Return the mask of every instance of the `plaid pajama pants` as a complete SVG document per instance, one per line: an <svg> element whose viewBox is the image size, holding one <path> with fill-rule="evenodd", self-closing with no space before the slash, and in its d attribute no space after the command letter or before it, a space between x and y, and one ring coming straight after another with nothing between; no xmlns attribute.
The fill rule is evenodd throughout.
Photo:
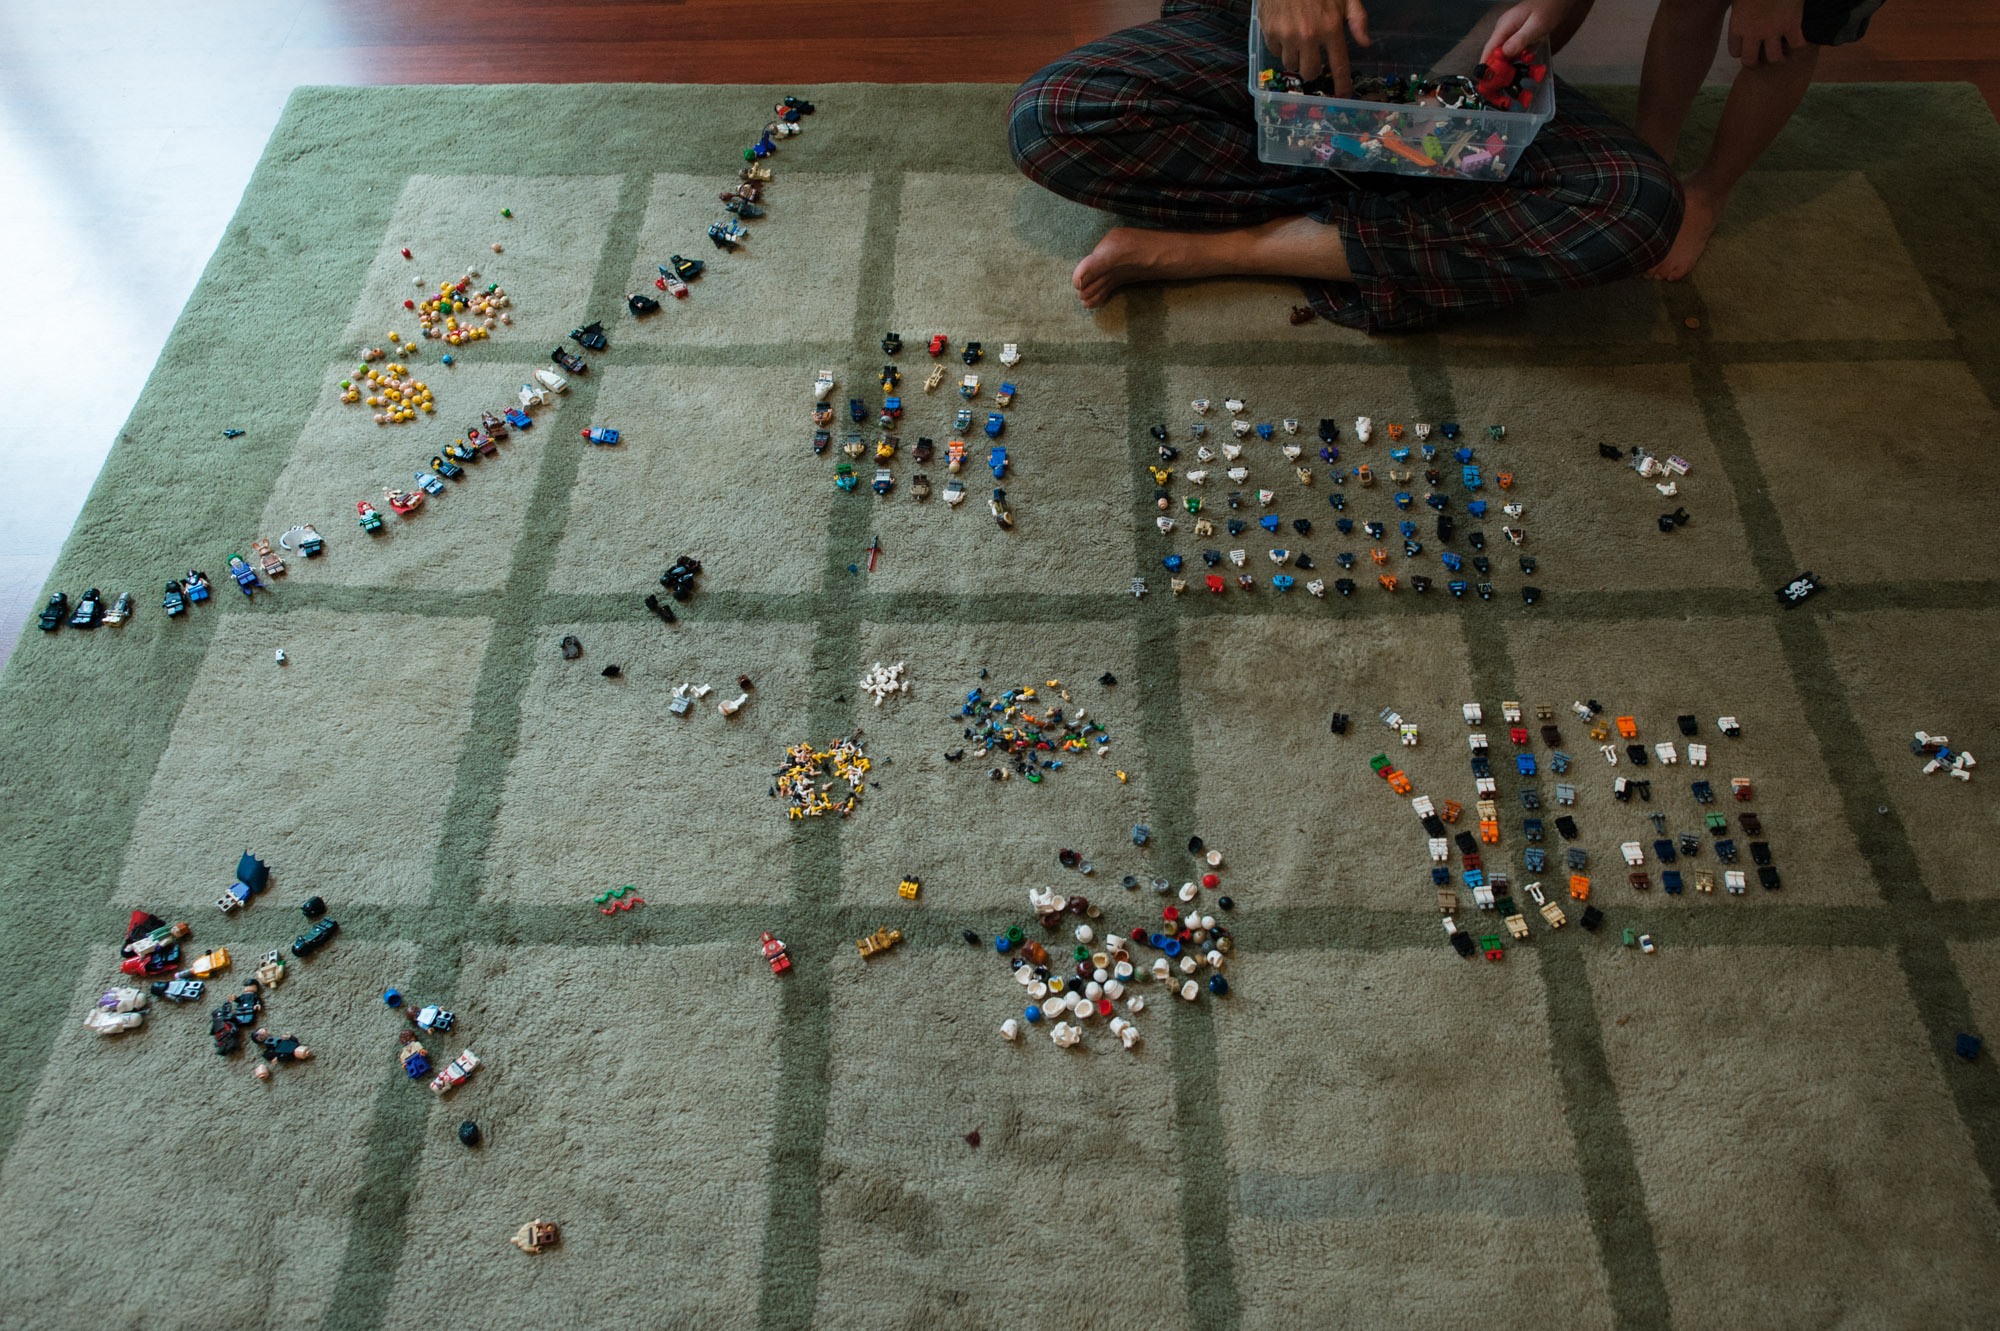
<svg viewBox="0 0 2000 1331"><path fill-rule="evenodd" d="M1155 20L1082 47L1031 77L1012 101L1009 129L1014 160L1027 176L1056 194L1146 225L1181 230L1234 228L1300 214L1339 229L1354 280L1348 283L1301 280L1307 301L1328 319L1372 332L1414 331L1446 315L1503 308L1542 293L1590 286L1643 272L1665 255L1680 224L1683 200L1670 167L1609 114L1567 84L1559 86L1557 109L1505 181L1490 184L1371 173L1352 175L1260 162L1247 76L1248 4L1191 4L1180 0Z"/></svg>

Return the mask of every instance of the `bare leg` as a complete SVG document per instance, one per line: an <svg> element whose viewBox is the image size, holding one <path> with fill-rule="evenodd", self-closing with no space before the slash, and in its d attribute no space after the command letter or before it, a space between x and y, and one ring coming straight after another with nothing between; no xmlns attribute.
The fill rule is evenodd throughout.
<svg viewBox="0 0 2000 1331"><path fill-rule="evenodd" d="M1659 0L1644 55L1636 127L1640 137L1664 159L1672 163L1681 130L1717 50L1729 5L1726 0Z"/></svg>
<svg viewBox="0 0 2000 1331"><path fill-rule="evenodd" d="M1589 15L1596 0L1579 0L1551 33L1549 39L1552 53L1559 53L1575 35Z"/></svg>
<svg viewBox="0 0 2000 1331"><path fill-rule="evenodd" d="M1819 47L1811 45L1791 50L1784 62L1741 68L1734 80L1708 157L1684 182L1685 210L1682 226L1669 253L1648 275L1667 281L1684 277L1694 269L1719 221L1730 194L1741 177L1759 158L1793 115L1812 79Z"/></svg>
<svg viewBox="0 0 2000 1331"><path fill-rule="evenodd" d="M1113 228L1075 268L1072 281L1086 308L1099 308L1118 289L1127 283L1237 275L1268 275L1343 281L1352 279L1340 231L1302 215L1237 229L1217 232L1174 232L1125 227Z"/></svg>

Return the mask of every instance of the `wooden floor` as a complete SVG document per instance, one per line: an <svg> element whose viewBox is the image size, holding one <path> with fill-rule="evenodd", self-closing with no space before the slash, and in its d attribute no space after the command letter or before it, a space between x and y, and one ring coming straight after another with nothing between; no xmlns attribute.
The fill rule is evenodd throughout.
<svg viewBox="0 0 2000 1331"><path fill-rule="evenodd" d="M172 324L223 229L289 90L300 84L627 81L740 83L1017 81L1073 46L1157 13L1146 0L997 5L785 0L344 0L98 0L66 5L0 0L0 179L8 182L0 240L11 260L0 279L0 344L19 354L37 348L34 393L18 394L0 423L0 473L13 483L0 523L0 660L4 655ZM1864 42L1825 53L1818 69L1823 80L1970 80L2000 109L2000 0L1889 0ZM1652 0L1601 0L1560 67L1576 81L1635 81ZM420 163L423 126L392 127ZM1726 82L1730 63L1720 52L1710 77Z"/></svg>

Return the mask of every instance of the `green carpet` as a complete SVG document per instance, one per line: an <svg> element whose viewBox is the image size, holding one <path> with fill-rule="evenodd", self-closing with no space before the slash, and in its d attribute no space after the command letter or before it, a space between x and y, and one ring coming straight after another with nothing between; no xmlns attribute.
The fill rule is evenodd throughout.
<svg viewBox="0 0 2000 1331"><path fill-rule="evenodd" d="M0 1036L0 1325L30 1327L436 1326L953 1327L1942 1327L2000 1323L2000 1086L1991 1052L1957 1058L1958 1032L2000 1036L1999 768L1963 783L1921 775L1906 742L1919 727L2000 758L2000 547L1982 535L2000 384L2000 128L1967 86L1823 86L1742 190L1693 283L1629 283L1412 339L1289 325L1277 282L1137 290L1088 317L1064 280L1103 222L1022 184L1006 162L1000 87L823 87L808 133L779 152L768 217L679 304L637 324L621 305L672 251L710 257L701 233L774 92L668 86L300 90L63 551L52 587L135 592L134 623L22 640L0 682L0 952L10 984ZM1363 550L1353 598L1272 591L1266 539L1155 530L1149 425L1187 439L1190 398L1233 396L1254 420L1464 421L1492 499L1525 504L1520 552L1490 522L1493 599L1409 590L1433 548L1380 591L1362 539L1253 437L1249 455L1326 579L1341 549ZM1030 888L1088 893L1122 933L1162 903L1121 876L1189 878L1191 834L1224 852L1232 993L1185 1004L1153 984L1129 1054L1095 1024L1079 1050L997 1038L1022 996L983 938L1031 919ZM959 511L908 493L840 495L806 446L808 385L821 365L871 406L887 330L904 335L904 439L950 436L951 387L924 395L928 333L984 341L986 388L1011 378L1012 533L985 516L981 439ZM205 1005L166 1009L115 1041L82 1028L133 906L193 921L195 950L229 946L235 982L304 928L296 903L320 893L342 932L268 998L268 1019L320 1051L266 1085L208 1051ZM1491 964L1445 946L1422 828L1367 764L1386 748L1424 793L1473 804L1460 704L1476 699L1493 739L1502 837L1486 861L1571 907ZM357 351L411 325L401 299L472 264L512 293L515 321L444 368L422 355L440 415L385 429L337 398ZM415 518L371 539L352 520L592 317L612 341L566 396ZM965 692L1059 679L1113 738L1035 786L951 761ZM1688 782L1705 775L1763 823L1782 891L1635 893L1617 847L1702 827ZM784 747L860 727L877 768L854 817L791 822L767 792ZM486 1066L447 1102L400 1075L387 984L459 1013L434 1055L475 1048ZM1584 697L1683 747L1676 716L1700 717L1710 767L1608 768L1568 705ZM1605 929L1580 929L1554 834L1545 873L1524 872L1522 788L1576 816ZM221 574L228 553L308 520L328 550L249 602ZM1574 769L1516 776L1501 702L1551 705ZM1161 556L1247 546L1257 590L1171 595ZM1596 451L1601 440L1690 460L1673 500ZM707 570L671 629L639 602L683 550ZM274 866L272 891L232 918L212 906L246 845ZM158 589L193 564L218 577L213 603L168 622ZM906 662L914 685L876 710L855 688L871 661ZM531 1258L506 1242L530 1218L560 1221L563 1245ZM1827 590L1789 611L1772 591L1807 568ZM604 917L588 897L629 882L647 904ZM852 941L888 924L906 941L866 962ZM1394 522L1386 477L1348 513ZM755 687L733 721L712 706L741 672ZM772 929L796 960L773 978L756 945ZM682 718L666 705L686 681L719 690ZM1408 750L1375 717L1388 706L1422 727ZM1616 776L1650 776L1652 801L1615 802ZM619 448L581 444L583 425L622 428ZM1056 865L1059 846L1095 861L1088 881ZM1501 933L1458 885L1459 919ZM1393 469L1383 436L1347 457Z"/></svg>

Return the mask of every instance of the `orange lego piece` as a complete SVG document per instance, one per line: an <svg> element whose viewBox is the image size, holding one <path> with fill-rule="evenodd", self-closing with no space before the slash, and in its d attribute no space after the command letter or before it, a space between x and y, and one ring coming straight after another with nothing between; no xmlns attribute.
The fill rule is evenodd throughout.
<svg viewBox="0 0 2000 1331"><path fill-rule="evenodd" d="M1635 718L1630 716L1623 716L1616 719L1616 723L1619 734L1623 737L1629 739L1636 738L1638 731Z"/></svg>
<svg viewBox="0 0 2000 1331"><path fill-rule="evenodd" d="M1414 164L1428 168L1437 165L1431 159L1418 149L1390 135L1381 135L1370 141L1379 144Z"/></svg>
<svg viewBox="0 0 2000 1331"><path fill-rule="evenodd" d="M1385 565L1388 559L1387 551L1377 548L1370 551L1372 561L1379 566Z"/></svg>
<svg viewBox="0 0 2000 1331"><path fill-rule="evenodd" d="M1413 787L1410 780L1401 770L1396 770L1385 773L1385 777L1393 790L1400 795L1408 795Z"/></svg>
<svg viewBox="0 0 2000 1331"><path fill-rule="evenodd" d="M1569 880L1569 889L1571 897L1579 901L1586 901L1589 895L1590 881L1587 876L1572 874Z"/></svg>
<svg viewBox="0 0 2000 1331"><path fill-rule="evenodd" d="M1459 802L1447 799L1443 802L1441 814L1443 821L1449 824L1455 824L1461 815L1462 807Z"/></svg>
<svg viewBox="0 0 2000 1331"><path fill-rule="evenodd" d="M1497 843L1499 839L1499 825L1497 820L1481 820L1480 825L1480 836L1482 841L1488 843Z"/></svg>
<svg viewBox="0 0 2000 1331"><path fill-rule="evenodd" d="M1392 592L1397 591L1397 578L1393 575L1382 575L1378 580L1385 590Z"/></svg>
<svg viewBox="0 0 2000 1331"><path fill-rule="evenodd" d="M1497 482L1500 488L1505 489L1510 489L1514 481L1514 477L1513 473L1507 472L1499 472L1496 477Z"/></svg>

